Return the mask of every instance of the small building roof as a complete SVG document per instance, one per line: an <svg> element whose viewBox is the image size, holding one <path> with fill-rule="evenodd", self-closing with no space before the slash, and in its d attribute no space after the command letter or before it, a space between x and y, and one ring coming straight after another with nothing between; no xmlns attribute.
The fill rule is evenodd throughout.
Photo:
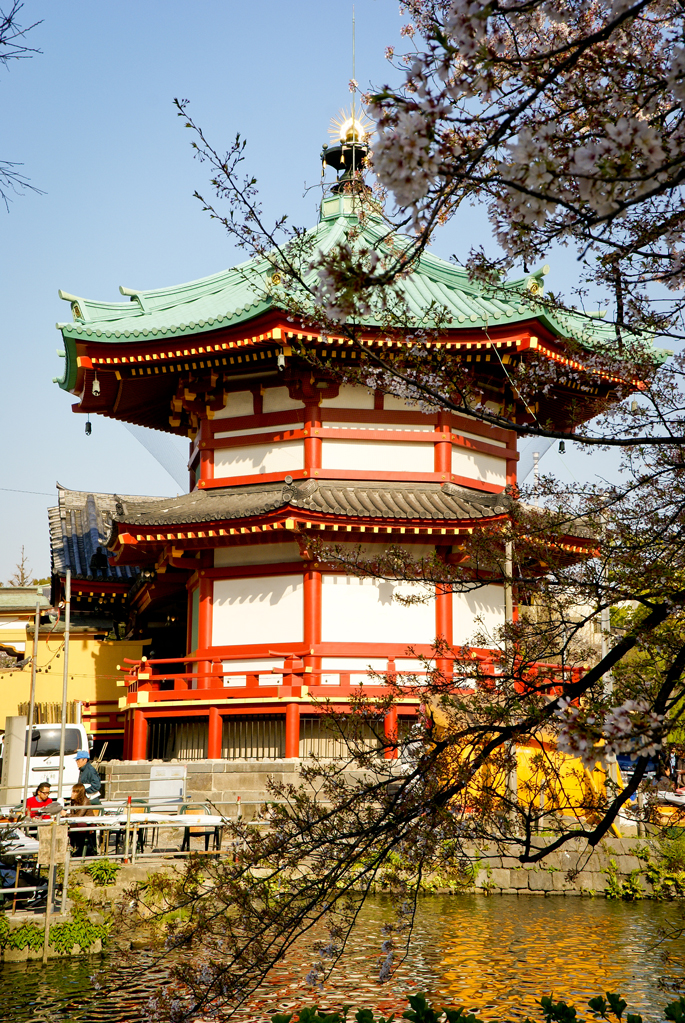
<svg viewBox="0 0 685 1023"><path fill-rule="evenodd" d="M36 602L40 604L41 609L50 607L50 600L44 595L42 587L0 587L0 614L7 613L30 613L35 612Z"/></svg>

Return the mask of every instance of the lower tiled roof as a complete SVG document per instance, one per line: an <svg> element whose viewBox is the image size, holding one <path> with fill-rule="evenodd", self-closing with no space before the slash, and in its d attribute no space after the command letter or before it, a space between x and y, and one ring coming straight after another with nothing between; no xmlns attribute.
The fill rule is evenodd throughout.
<svg viewBox="0 0 685 1023"><path fill-rule="evenodd" d="M197 491L171 499L128 502L126 498L121 498L124 513L113 515L113 527L117 522L139 527L166 526L204 522L214 522L256 517L289 507L298 510L337 516L379 518L398 520L476 520L505 514L509 509L508 498L503 494L489 494L452 484L387 482L377 483L354 481L316 481L312 479L285 485L281 482L216 489L212 491Z"/></svg>
<svg viewBox="0 0 685 1023"><path fill-rule="evenodd" d="M135 507L137 503L155 501L149 497L121 496L114 494L91 493L68 490L57 484L58 506L48 509L51 551L52 573L63 576L69 568L74 578L93 579L90 561L98 546L104 549L110 532L113 518L124 507ZM139 568L128 566L113 566L102 565L98 578L110 582L134 580L139 573Z"/></svg>

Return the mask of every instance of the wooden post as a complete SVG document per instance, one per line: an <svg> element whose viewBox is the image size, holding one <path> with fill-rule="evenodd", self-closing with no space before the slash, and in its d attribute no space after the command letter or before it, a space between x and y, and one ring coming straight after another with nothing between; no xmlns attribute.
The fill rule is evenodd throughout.
<svg viewBox="0 0 685 1023"><path fill-rule="evenodd" d="M207 753L208 759L221 759L222 753L222 717L217 707L210 707L209 712L208 741Z"/></svg>
<svg viewBox="0 0 685 1023"><path fill-rule="evenodd" d="M135 710L133 714L133 732L131 754L131 760L145 760L147 752L148 722L144 712L140 710Z"/></svg>
<svg viewBox="0 0 685 1023"><path fill-rule="evenodd" d="M452 464L452 446L450 426L450 414L446 412L440 412L438 415L437 431L441 432L446 440L437 441L434 446L434 470L436 474L440 474L442 480L449 481L451 476Z"/></svg>
<svg viewBox="0 0 685 1023"><path fill-rule="evenodd" d="M300 707L295 703L290 703L286 705L285 726L285 756L287 759L292 758L299 758Z"/></svg>
<svg viewBox="0 0 685 1023"><path fill-rule="evenodd" d="M397 743L398 733L398 720L397 707L392 705L386 713L384 721L384 731L386 739L390 743ZM398 758L398 750L396 746L393 748L386 748L384 755L385 759L393 760Z"/></svg>
<svg viewBox="0 0 685 1023"><path fill-rule="evenodd" d="M198 631L197 635L198 651L208 653L212 644L212 612L213 582L201 569L199 581L198 618ZM211 687L212 681L208 676L212 666L211 661L205 660L198 660L197 665L198 674L205 677L198 677L197 684L197 689L206 689Z"/></svg>

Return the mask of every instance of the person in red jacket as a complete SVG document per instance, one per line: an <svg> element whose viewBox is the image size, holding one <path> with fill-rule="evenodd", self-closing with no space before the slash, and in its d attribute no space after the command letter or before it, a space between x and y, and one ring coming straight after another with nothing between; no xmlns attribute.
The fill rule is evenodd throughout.
<svg viewBox="0 0 685 1023"><path fill-rule="evenodd" d="M49 814L45 814L41 812L53 802L50 793L50 783L44 782L38 786L33 795L27 799L27 808L31 818L49 816Z"/></svg>

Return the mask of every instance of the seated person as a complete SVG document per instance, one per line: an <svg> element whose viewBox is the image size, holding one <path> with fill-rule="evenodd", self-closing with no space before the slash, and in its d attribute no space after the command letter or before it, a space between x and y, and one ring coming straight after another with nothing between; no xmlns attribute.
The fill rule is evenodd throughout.
<svg viewBox="0 0 685 1023"><path fill-rule="evenodd" d="M55 811L51 810L53 802L50 793L51 785L47 782L42 782L38 786L34 793L34 795L28 798L26 806L31 818L44 818L48 817Z"/></svg>
<svg viewBox="0 0 685 1023"><path fill-rule="evenodd" d="M89 831L80 833L78 829L87 827L91 823L87 818L95 817L95 812L87 795L84 785L78 784L72 786L71 803L67 813L69 820L69 836L73 852L77 855L96 855L97 851L95 832ZM72 818L86 818L78 821Z"/></svg>

